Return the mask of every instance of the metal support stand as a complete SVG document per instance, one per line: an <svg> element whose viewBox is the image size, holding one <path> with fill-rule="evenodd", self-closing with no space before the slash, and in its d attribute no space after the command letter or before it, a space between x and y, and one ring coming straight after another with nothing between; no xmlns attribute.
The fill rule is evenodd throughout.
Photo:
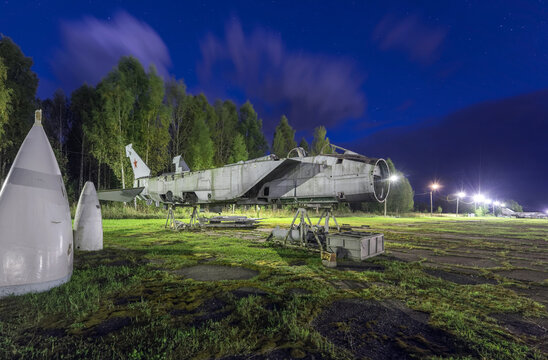
<svg viewBox="0 0 548 360"><path fill-rule="evenodd" d="M189 226L191 229L198 225L199 224L197 207L195 206L194 205L192 214L190 218Z"/></svg>
<svg viewBox="0 0 548 360"><path fill-rule="evenodd" d="M284 245L287 245L287 240L295 226L299 232L299 239L301 246L305 247L307 242L306 237L309 231L312 231L315 239L318 245L320 250L323 251L323 247L317 235L316 230L312 224L312 223L306 209L302 208L299 208L296 213L291 224L289 229L284 239ZM296 224L297 218L299 221L297 226Z"/></svg>
<svg viewBox="0 0 548 360"><path fill-rule="evenodd" d="M165 228L168 228L168 225L170 229L175 229L175 221L173 209L172 204L168 205L168 212L166 220Z"/></svg>
<svg viewBox="0 0 548 360"><path fill-rule="evenodd" d="M317 224L317 227L321 227L320 226L322 219L325 219L324 227L324 231L325 233L329 232L329 222L331 218L332 218L335 223L338 232L340 232L340 227L333 213L331 208L324 208L320 217Z"/></svg>
<svg viewBox="0 0 548 360"><path fill-rule="evenodd" d="M193 207L193 211L188 224L183 223L179 221L175 220L173 209L173 205L168 205L168 213L166 221L165 228L169 228L173 230L193 229L201 224L199 224L197 207L195 206Z"/></svg>

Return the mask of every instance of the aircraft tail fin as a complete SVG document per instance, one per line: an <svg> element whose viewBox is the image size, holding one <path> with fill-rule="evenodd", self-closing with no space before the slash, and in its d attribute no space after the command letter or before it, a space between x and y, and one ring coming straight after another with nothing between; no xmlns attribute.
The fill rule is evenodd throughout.
<svg viewBox="0 0 548 360"><path fill-rule="evenodd" d="M150 176L150 170L141 158L135 151L132 147L132 144L130 144L125 147L126 151L126 156L130 159L132 167L134 174L134 178L137 179Z"/></svg>
<svg viewBox="0 0 548 360"><path fill-rule="evenodd" d="M175 173L181 173L190 171L190 169L187 164L184 160L179 154L178 156L174 157L172 163L175 164Z"/></svg>

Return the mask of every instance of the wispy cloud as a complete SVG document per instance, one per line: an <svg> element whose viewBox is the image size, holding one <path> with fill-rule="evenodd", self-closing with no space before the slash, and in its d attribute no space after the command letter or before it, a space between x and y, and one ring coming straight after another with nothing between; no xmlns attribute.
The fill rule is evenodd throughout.
<svg viewBox="0 0 548 360"><path fill-rule="evenodd" d="M239 21L233 20L227 24L224 40L210 34L201 43L202 60L198 68L202 87L206 89L214 87L219 78L239 88L254 102L266 109L273 109L272 115L278 116L284 113L289 117L290 123L298 129L306 129L319 124L331 126L344 119L362 116L366 106L366 100L362 89L363 77L350 60L287 50L280 36L258 29L246 36Z"/></svg>
<svg viewBox="0 0 548 360"><path fill-rule="evenodd" d="M418 15L411 15L401 18L388 14L379 23L374 30L372 38L378 45L381 50L398 50L407 54L411 60L424 64L428 64L433 62L439 54L441 46L446 35L446 29L439 27L431 27L422 23Z"/></svg>
<svg viewBox="0 0 548 360"><path fill-rule="evenodd" d="M64 22L61 27L63 43L62 49L57 52L52 62L53 71L67 90L71 90L85 82L95 84L114 67L122 56L133 56L140 60L146 70L151 65L155 65L159 73L164 76L168 75L168 68L171 64L169 52L167 47L157 32L146 23L138 20L126 12L119 12L110 20L102 20L92 17L86 17L78 21Z"/></svg>

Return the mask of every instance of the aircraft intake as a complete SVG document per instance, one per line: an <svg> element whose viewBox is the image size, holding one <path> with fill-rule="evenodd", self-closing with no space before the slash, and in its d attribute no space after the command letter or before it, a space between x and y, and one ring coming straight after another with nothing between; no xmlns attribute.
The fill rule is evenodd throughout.
<svg viewBox="0 0 548 360"><path fill-rule="evenodd" d="M390 187L390 180L389 182L390 175L390 171L387 162L383 159L378 159L375 164L375 167L373 175L373 185L374 191L373 195L378 202L384 202L389 193Z"/></svg>

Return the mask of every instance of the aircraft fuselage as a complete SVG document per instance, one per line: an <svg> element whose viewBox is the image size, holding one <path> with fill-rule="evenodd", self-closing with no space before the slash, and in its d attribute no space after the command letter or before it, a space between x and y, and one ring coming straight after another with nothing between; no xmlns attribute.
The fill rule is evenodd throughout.
<svg viewBox="0 0 548 360"><path fill-rule="evenodd" d="M164 174L160 176L139 178L134 181L134 188L144 188L138 197L151 203L164 203L179 206L189 206L201 204L258 204L258 205L291 203L330 204L342 202L384 201L389 191L389 171L384 159L372 159L353 153L348 154L335 154L279 159L273 155L212 169Z"/></svg>

